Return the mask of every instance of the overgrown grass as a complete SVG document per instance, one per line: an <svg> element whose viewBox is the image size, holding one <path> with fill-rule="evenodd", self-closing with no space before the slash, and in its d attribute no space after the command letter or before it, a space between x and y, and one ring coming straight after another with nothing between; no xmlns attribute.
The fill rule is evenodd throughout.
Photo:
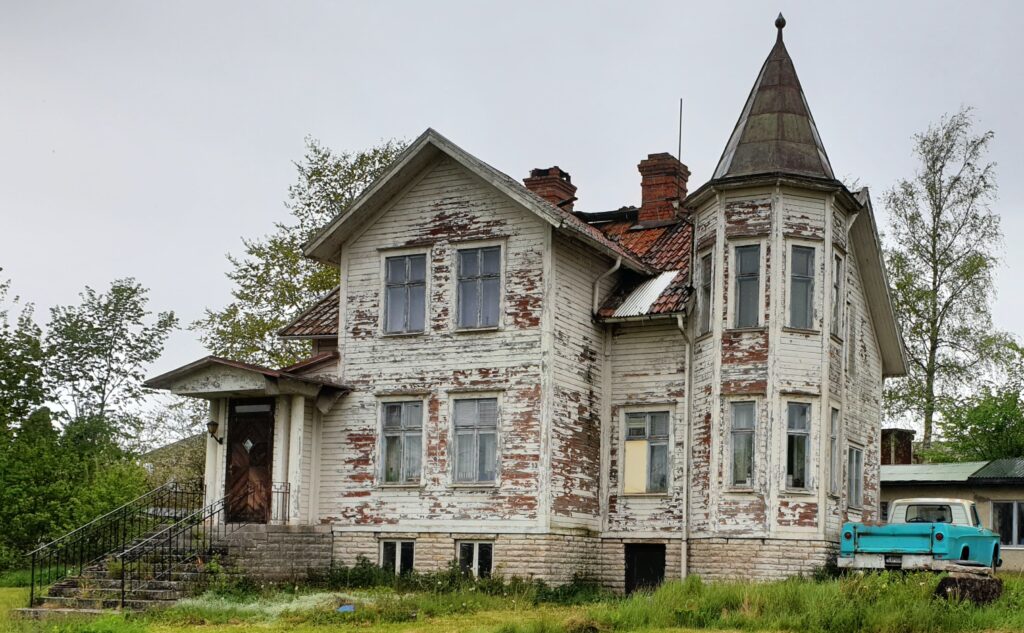
<svg viewBox="0 0 1024 633"><path fill-rule="evenodd" d="M31 582L31 570L27 569L21 570L9 570L0 572L0 587L28 587Z"/></svg>

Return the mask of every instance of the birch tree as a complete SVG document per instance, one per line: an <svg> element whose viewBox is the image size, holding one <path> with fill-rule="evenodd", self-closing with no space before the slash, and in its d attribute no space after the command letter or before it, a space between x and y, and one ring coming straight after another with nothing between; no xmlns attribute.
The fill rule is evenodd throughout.
<svg viewBox="0 0 1024 633"><path fill-rule="evenodd" d="M993 131L976 132L971 108L965 107L914 136L914 153L919 162L915 176L900 181L883 197L890 214L889 234L891 245L885 252L893 289L896 312L901 323L909 362L909 374L903 378L887 382L886 403L888 413L895 416L910 415L923 421L923 442L926 449L931 445L934 421L944 399L956 395L975 381L1008 342L1008 336L994 331L990 308L994 295L994 273L998 265L1002 236L999 217L990 207L996 196L995 164L987 160L987 152L994 135Z"/></svg>

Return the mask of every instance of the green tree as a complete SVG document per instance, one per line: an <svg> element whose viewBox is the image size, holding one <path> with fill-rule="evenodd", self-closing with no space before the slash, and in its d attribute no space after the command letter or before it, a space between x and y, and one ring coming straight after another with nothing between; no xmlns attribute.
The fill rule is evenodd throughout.
<svg viewBox="0 0 1024 633"><path fill-rule="evenodd" d="M943 439L940 447L937 443L926 456L935 461L977 461L1024 456L1024 398L1019 387L1011 386L1000 388L983 387L978 394L943 407L941 419L937 420L937 427Z"/></svg>
<svg viewBox="0 0 1024 633"><path fill-rule="evenodd" d="M886 408L891 416L911 415L923 420L923 446L931 446L934 420L944 398L951 398L985 372L986 365L1008 342L1007 335L993 331L990 306L994 296L993 275L999 261L997 253L1002 237L999 218L990 208L997 189L993 164L985 157L994 134L990 131L975 133L971 109L965 107L914 136L914 152L920 164L914 178L901 180L884 195L890 216L891 247L885 253L893 287L896 312L901 323L909 361L908 376L886 383Z"/></svg>
<svg viewBox="0 0 1024 633"><path fill-rule="evenodd" d="M41 330L33 321L32 304L24 305L12 324L6 307L10 281L0 281L0 442L6 441L17 424L46 401L46 391L43 368L45 356ZM15 305L19 304L16 297L11 301ZM0 460L4 448L0 445Z"/></svg>
<svg viewBox="0 0 1024 633"><path fill-rule="evenodd" d="M81 426L90 438L99 438L106 433L127 445L139 440L141 402L145 391L142 384L147 366L159 357L170 332L178 326L174 312L161 312L153 316L147 309L147 290L133 278L114 280L107 292L98 292L87 286L78 305L53 307L47 329L46 346L48 354L46 372L53 385L53 397L63 411L63 419Z"/></svg>
<svg viewBox="0 0 1024 633"><path fill-rule="evenodd" d="M213 354L237 360L277 367L288 365L308 355L310 351L309 342L280 340L275 333L317 298L334 288L339 283L339 269L303 258L302 246L352 202L406 146L405 142L391 139L365 151L336 153L307 137L305 157L297 165L298 181L289 188L287 206L290 216L287 222L277 223L272 233L257 239L243 239L244 256L227 255L232 269L226 274L233 284L232 301L221 310L207 309L204 317L192 324L204 344Z"/></svg>

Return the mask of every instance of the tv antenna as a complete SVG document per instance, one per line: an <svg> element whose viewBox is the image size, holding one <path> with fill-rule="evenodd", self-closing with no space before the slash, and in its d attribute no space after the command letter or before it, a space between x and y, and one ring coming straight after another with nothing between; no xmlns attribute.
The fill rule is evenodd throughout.
<svg viewBox="0 0 1024 633"><path fill-rule="evenodd" d="M681 154L682 134L683 112L683 100L681 97L679 100L679 109L678 132L677 158L681 163Z"/></svg>

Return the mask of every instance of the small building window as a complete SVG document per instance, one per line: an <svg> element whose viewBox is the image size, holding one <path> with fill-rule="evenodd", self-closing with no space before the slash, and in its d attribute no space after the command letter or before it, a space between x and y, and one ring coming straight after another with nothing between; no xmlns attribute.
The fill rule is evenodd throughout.
<svg viewBox="0 0 1024 633"><path fill-rule="evenodd" d="M843 259L841 255L835 254L833 262L832 287L832 310L830 332L836 336L841 336L842 330L843 282Z"/></svg>
<svg viewBox="0 0 1024 633"><path fill-rule="evenodd" d="M498 326L500 303L500 292L501 246L458 250L458 327L467 329L493 327Z"/></svg>
<svg viewBox="0 0 1024 633"><path fill-rule="evenodd" d="M1001 501L992 503L992 530L1000 536L1000 544L1013 547L1018 546L1024 546L1024 501Z"/></svg>
<svg viewBox="0 0 1024 633"><path fill-rule="evenodd" d="M414 557L415 541L404 541L390 540L381 542L380 559L380 566L387 571L391 571L396 574L405 574L414 571Z"/></svg>
<svg viewBox="0 0 1024 633"><path fill-rule="evenodd" d="M790 327L802 329L812 329L814 325L813 301L814 295L814 267L815 251L814 247L798 246L793 246L791 251L790 264L790 288L789 323Z"/></svg>
<svg viewBox="0 0 1024 633"><path fill-rule="evenodd" d="M848 500L848 506L855 508L861 508L863 505L863 449L851 446L848 450L848 484L847 488Z"/></svg>
<svg viewBox="0 0 1024 633"><path fill-rule="evenodd" d="M832 407L831 412L829 442L829 491L834 494L838 494L840 486L841 470L839 447L840 413L839 409Z"/></svg>
<svg viewBox="0 0 1024 633"><path fill-rule="evenodd" d="M623 489L624 493L662 493L668 490L668 447L669 415L667 411L657 412L631 413L626 414L626 432Z"/></svg>
<svg viewBox="0 0 1024 633"><path fill-rule="evenodd" d="M754 438L756 423L756 413L755 402L750 401L746 402L732 402L731 407L732 419L731 442L731 458L732 484L738 486L751 486L753 482Z"/></svg>
<svg viewBox="0 0 1024 633"><path fill-rule="evenodd" d="M482 399L459 399L454 403L455 450L455 481L461 483L488 483L496 481L497 445L497 428L498 414L496 397Z"/></svg>
<svg viewBox="0 0 1024 633"><path fill-rule="evenodd" d="M760 244L735 247L736 292L735 327L740 328L759 326L759 304Z"/></svg>
<svg viewBox="0 0 1024 633"><path fill-rule="evenodd" d="M788 403L787 440L787 480L786 484L788 488L803 489L808 487L807 476L808 472L809 450L810 404L804 403Z"/></svg>
<svg viewBox="0 0 1024 633"><path fill-rule="evenodd" d="M419 483L421 476L422 438L422 401L386 403L383 406L383 426L384 456L383 477L384 483Z"/></svg>
<svg viewBox="0 0 1024 633"><path fill-rule="evenodd" d="M713 304L712 301L713 278L712 253L706 253L701 257L700 266L700 284L698 328L698 334L702 335L711 331L711 316Z"/></svg>
<svg viewBox="0 0 1024 633"><path fill-rule="evenodd" d="M492 570L493 550L493 542L461 541L458 544L458 556L459 566L463 575L478 578L490 578Z"/></svg>
<svg viewBox="0 0 1024 633"><path fill-rule="evenodd" d="M426 255L422 254L391 257L385 259L386 286L385 301L385 333L412 333L424 331L425 311Z"/></svg>

